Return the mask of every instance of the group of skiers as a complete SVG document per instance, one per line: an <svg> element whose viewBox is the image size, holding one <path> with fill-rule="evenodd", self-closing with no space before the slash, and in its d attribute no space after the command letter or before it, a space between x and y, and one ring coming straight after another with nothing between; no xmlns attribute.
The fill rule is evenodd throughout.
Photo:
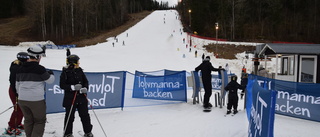
<svg viewBox="0 0 320 137"><path fill-rule="evenodd" d="M20 135L23 130L25 131L26 137L42 137L44 133L46 120L46 104L44 96L45 92L45 83L53 83L55 79L53 72L40 65L41 58L45 56L45 48L35 45L28 48L26 52L19 52L17 55L17 59L12 62L10 68L10 75L9 79L10 83L9 91L9 95L13 105L14 109L12 113L5 133L9 135ZM67 65L63 67L60 77L60 86L64 91L64 98L62 104L66 111L64 122L64 130L63 137L73 137L72 132L73 124L75 117L75 112L77 109L83 126L84 133L84 137L94 137L91 132L93 127L91 123L90 116L88 112L88 101L87 97L88 81L82 69L79 65L79 57L73 54L69 55L71 50L67 49ZM24 116L24 124L21 123Z"/></svg>
<svg viewBox="0 0 320 137"><path fill-rule="evenodd" d="M212 78L211 71L218 71L218 73L221 73L221 71L226 71L222 67L216 68L213 67L210 61L210 56L206 56L205 59L203 54L203 60L201 64L195 68L195 72L201 71L201 75L204 91L205 91L203 103L203 107L206 109L209 109L213 106L210 102L210 98L212 94ZM231 81L228 83L224 89L228 91L228 97L227 110L227 114L231 114L231 110L233 107L233 114L239 113L238 112L238 108L237 110L239 97L238 96L238 89L242 89L241 95L241 99L242 99L246 89L246 86L248 82L248 74L244 71L246 70L242 70L241 84L240 85L237 81L237 77L236 75L232 75L231 77Z"/></svg>
<svg viewBox="0 0 320 137"><path fill-rule="evenodd" d="M17 135L21 134L21 130L25 131L27 137L43 137L46 120L46 104L44 96L45 92L45 83L53 83L55 79L52 70L46 70L46 68L39 64L41 59L45 54L45 49L36 45L28 48L27 52L19 52L17 55L17 59L12 62L10 68L10 73L9 82L10 80L9 95L14 106L14 110L8 123L8 127L5 134L13 135ZM62 72L60 76L60 88L64 90L64 98L62 104L66 111L64 122L64 130L63 137L73 137L72 133L75 112L77 109L81 120L85 137L93 137L92 130L93 126L91 123L90 116L88 112L88 100L87 96L88 80L82 69L79 65L79 56L72 54L70 56L70 49L67 49L67 59L66 66L62 67ZM203 60L201 64L195 68L195 71L201 71L203 86L205 91L203 105L204 108L211 108L210 98L212 94L212 87L211 80L212 78L211 71L224 71L224 68L214 68L210 61L210 56L206 56ZM229 93L228 95L227 114L230 114L232 108L235 115L238 111L237 107L238 105L238 89L242 89L241 98L242 100L248 80L248 75L243 68L242 73L241 84L237 83L237 76L233 75L230 81L225 88ZM23 116L25 118L23 126L22 122Z"/></svg>

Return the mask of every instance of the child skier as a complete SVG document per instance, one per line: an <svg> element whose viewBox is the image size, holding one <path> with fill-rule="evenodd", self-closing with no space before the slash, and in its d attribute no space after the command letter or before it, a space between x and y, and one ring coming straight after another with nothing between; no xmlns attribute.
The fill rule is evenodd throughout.
<svg viewBox="0 0 320 137"><path fill-rule="evenodd" d="M229 82L225 88L225 90L229 91L228 97L227 110L227 114L230 114L231 112L232 106L233 108L233 112L234 114L238 113L237 107L238 105L238 92L237 94L238 89L243 89L243 87L238 83L237 82L237 77L238 76L235 75L231 76L231 81Z"/></svg>

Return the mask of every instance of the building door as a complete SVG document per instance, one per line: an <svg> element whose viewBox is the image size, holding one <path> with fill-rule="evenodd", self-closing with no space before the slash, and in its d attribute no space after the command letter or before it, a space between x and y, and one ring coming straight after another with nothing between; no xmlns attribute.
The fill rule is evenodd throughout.
<svg viewBox="0 0 320 137"><path fill-rule="evenodd" d="M316 79L317 73L316 75L317 65L317 60L316 56L301 56L300 59L300 63L299 82L314 83L316 83Z"/></svg>

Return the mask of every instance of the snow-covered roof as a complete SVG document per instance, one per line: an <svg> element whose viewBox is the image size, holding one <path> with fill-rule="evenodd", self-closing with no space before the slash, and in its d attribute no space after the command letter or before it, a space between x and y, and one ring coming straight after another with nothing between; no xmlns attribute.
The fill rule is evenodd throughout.
<svg viewBox="0 0 320 137"><path fill-rule="evenodd" d="M296 54L313 55L320 55L320 44L292 44L274 43L268 43L261 49L263 50L258 51L259 55L265 54L263 55L281 54Z"/></svg>

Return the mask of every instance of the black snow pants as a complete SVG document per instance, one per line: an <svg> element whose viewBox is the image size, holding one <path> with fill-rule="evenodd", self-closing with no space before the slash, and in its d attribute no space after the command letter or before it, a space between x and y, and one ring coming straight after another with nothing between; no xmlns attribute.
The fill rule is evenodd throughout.
<svg viewBox="0 0 320 137"><path fill-rule="evenodd" d="M228 100L227 109L230 110L233 108L233 110L237 110L238 104L238 98L239 100L237 93L238 92L229 92L228 96Z"/></svg>
<svg viewBox="0 0 320 137"><path fill-rule="evenodd" d="M212 94L212 88L211 77L208 78L210 79L206 78L202 78L203 86L205 91L204 98L204 103L202 104L206 105L210 102L210 98Z"/></svg>
<svg viewBox="0 0 320 137"><path fill-rule="evenodd" d="M68 123L65 133L65 135L72 134L73 127L73 123L75 118L75 112L77 108L78 112L78 113L80 117L82 123L83 131L86 133L90 133L93 127L90 120L90 116L88 112L88 102L78 102L76 101L73 106L70 117ZM65 106L66 114L65 113L64 125L66 125L68 118L72 105L67 105L69 106Z"/></svg>

